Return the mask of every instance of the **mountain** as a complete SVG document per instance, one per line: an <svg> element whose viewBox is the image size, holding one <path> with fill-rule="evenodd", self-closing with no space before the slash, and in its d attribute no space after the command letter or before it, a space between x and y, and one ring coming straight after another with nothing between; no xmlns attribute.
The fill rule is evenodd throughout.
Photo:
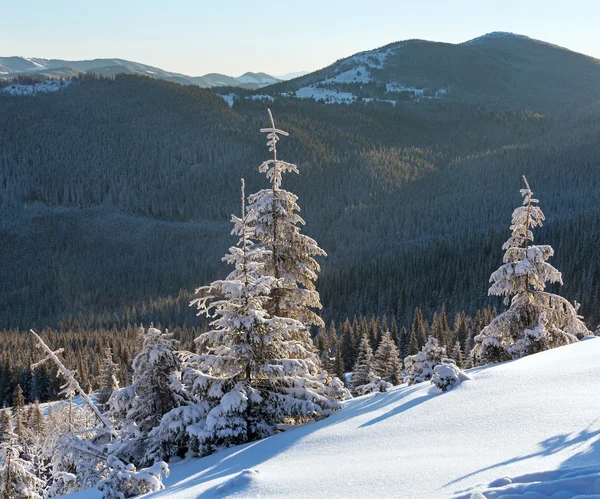
<svg viewBox="0 0 600 499"><path fill-rule="evenodd" d="M165 490L148 495L149 499L167 499L200 497L331 498L365 497L483 499L487 498L598 497L600 472L600 398L589 395L597 392L600 339L592 338L581 343L550 350L511 362L465 371L469 378L443 394L428 382L395 387L387 392L362 396L346 402L341 410L318 422L287 428L281 433L260 441L223 450L207 457L172 463L170 476L165 479ZM72 499L100 499L101 492L86 489L68 496Z"/></svg>
<svg viewBox="0 0 600 499"><path fill-rule="evenodd" d="M454 44L415 40L396 42L374 50L362 52L341 60L321 70L268 88L269 95L283 94L329 102L380 101L394 104L408 101L445 100L453 102L549 110L576 101L580 104L590 103L599 98L600 93L596 84L600 75L600 61L544 42L509 33L491 33L461 44Z"/></svg>
<svg viewBox="0 0 600 499"><path fill-rule="evenodd" d="M200 325L186 305L196 286L227 275L220 259L232 242L229 220L239 209L239 178L245 177L249 194L268 185L257 168L269 155L259 129L267 124L266 105L272 108L277 125L291 134L278 144L279 158L299 164L300 175L287 174L282 185L298 195L307 234L316 239L329 256L319 260L322 270L318 283L324 320L340 322L355 315L396 318L399 327L410 327L417 306L430 318L445 305L448 314L475 313L488 306L503 310L502 300L487 295L489 275L502 263L502 244L508 238L511 212L520 204L521 175L526 175L548 218L536 232L536 241L551 244L556 252L551 263L563 273L564 286L553 286L551 290L581 304L580 312L593 330L600 321L600 259L596 235L600 230L600 77L597 60L530 39L511 35L486 37L461 45L408 41L347 58L322 71L253 91L226 89L239 97L230 108L215 91L129 74L106 79L86 74L53 92L21 97L7 87L0 94L0 261L12 263L5 267L0 292L0 328L52 327L79 315L89 318L89 325L155 321L165 327ZM379 69L371 68L369 78L380 77L380 84L335 83L354 95L362 90L386 92L392 77L397 84L417 85L417 76L431 83L445 56L454 61L452 85L442 72L438 81L449 90L445 97L397 99L396 103L369 101L326 105L326 100L298 99L294 91L369 63L391 50ZM476 71L484 62L504 77L495 82ZM404 70L390 63L404 61Z"/></svg>
<svg viewBox="0 0 600 499"><path fill-rule="evenodd" d="M286 81L303 76L310 73L309 71L299 71L297 72L292 72L281 75L274 76L280 80Z"/></svg>
<svg viewBox="0 0 600 499"><path fill-rule="evenodd" d="M70 61L53 59L14 57L0 57L0 79L6 79L27 76L35 76L45 78L64 78L77 76L83 73L90 72L111 78L117 74L134 74L147 76L186 85L194 85L204 88L223 86L237 87L247 89L255 89L281 81L280 80L264 73L246 73L238 78L214 73L198 77L193 77L177 73L165 71L159 68L121 59L97 59L86 61Z"/></svg>

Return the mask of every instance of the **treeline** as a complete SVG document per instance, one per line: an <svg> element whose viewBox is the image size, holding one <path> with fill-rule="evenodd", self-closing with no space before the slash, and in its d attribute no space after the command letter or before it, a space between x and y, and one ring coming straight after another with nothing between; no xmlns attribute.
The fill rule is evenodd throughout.
<svg viewBox="0 0 600 499"><path fill-rule="evenodd" d="M430 317L418 308L413 312L414 319L411 324L404 325L393 316L354 316L337 323L333 320L325 327L316 330L313 339L323 365L330 373L343 379L344 372L352 371L357 357L359 344L363 333L369 338L372 349L376 351L385 332L390 331L402 359L418 352L426 342L429 335L434 336L450 355L457 341L465 360L473 347L473 338L496 316L496 311L488 308L479 311L473 316L461 312L449 317L444 306ZM90 327L89 318L62 322L61 328L44 330L42 337L54 349L64 349L62 356L66 365L77 372L78 379L85 391L98 391L102 384L102 365L107 349L111 349L117 369L117 379L121 387L131 383L131 363L141 345L140 326L112 327ZM32 369L32 365L43 356L35 347L35 341L27 331L13 329L0 332L0 406L13 406L14 392L19 385L26 403L53 401L57 399L63 382L58 378L55 367L47 362ZM207 329L203 323L200 327L175 327L169 330L182 350L195 351L194 339ZM341 367L334 364L338 349L342 360ZM162 327L160 322L155 322L156 327Z"/></svg>

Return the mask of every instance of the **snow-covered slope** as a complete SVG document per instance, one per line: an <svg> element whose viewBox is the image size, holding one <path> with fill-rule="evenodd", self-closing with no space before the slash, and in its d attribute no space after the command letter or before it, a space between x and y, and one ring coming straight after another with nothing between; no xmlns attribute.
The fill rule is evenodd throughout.
<svg viewBox="0 0 600 499"><path fill-rule="evenodd" d="M545 352L516 361L469 371L470 379L443 395L427 383L397 387L385 394L375 394L348 401L343 409L326 420L291 429L265 440L223 451L207 457L172 464L166 490L148 497L187 499L200 497L327 498L369 497L412 498L474 497L503 497L503 490L510 491L512 497L573 497L577 490L600 497L600 339L592 338L581 343ZM98 492L86 491L71 497L100 497ZM477 487L481 484L484 495L478 495Z"/></svg>

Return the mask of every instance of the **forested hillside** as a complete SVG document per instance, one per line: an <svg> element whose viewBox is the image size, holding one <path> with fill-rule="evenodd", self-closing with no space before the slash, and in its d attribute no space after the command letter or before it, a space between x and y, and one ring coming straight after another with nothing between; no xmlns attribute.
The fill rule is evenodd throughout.
<svg viewBox="0 0 600 499"><path fill-rule="evenodd" d="M450 313L475 311L489 305L500 308L500 299L487 297L488 275L502 261L501 247L522 174L526 174L543 203L548 221L536 236L555 247L553 262L564 274L563 296L582 303L581 311L592 328L599 320L600 259L594 235L600 227L600 106L591 89L582 100L581 85L597 89L600 78L593 80L593 60L587 58L587 80L563 76L558 111L522 101L533 89L513 87L514 106L451 99L411 101L394 106L382 103L339 105L279 96L269 105L291 137L281 145L286 157L300 166L300 175L285 182L298 195L309 234L317 239L329 257L319 259L323 270L318 283L326 322L356 315L395 315L401 325L410 325L415 307L420 305L428 317L444 303ZM252 191L265 186L256 168L264 158L263 139L257 131L266 121L266 103L249 99L236 102L232 108L211 91L134 76L119 76L114 79L83 77L57 93L19 97L0 93L0 260L4 262L0 306L0 328L56 326L70 316L91 316L89 324L152 320L151 310L161 309L162 325L200 325L186 305L195 285L220 276L219 257L232 241L227 221L237 205L239 177L244 176ZM582 56L571 53L580 65Z"/></svg>

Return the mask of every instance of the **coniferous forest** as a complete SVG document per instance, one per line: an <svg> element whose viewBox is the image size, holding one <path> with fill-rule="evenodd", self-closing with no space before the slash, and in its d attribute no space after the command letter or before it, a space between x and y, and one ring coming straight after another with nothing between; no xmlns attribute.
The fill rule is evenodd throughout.
<svg viewBox="0 0 600 499"><path fill-rule="evenodd" d="M432 382L443 393L465 379L464 369L519 358L591 337L600 319L600 257L595 246L600 224L600 107L590 100L570 99L567 88L561 106L548 107L542 97L530 107L522 101L462 99L334 104L282 95L273 101L241 97L229 106L218 92L128 74L107 78L87 73L57 92L17 98L0 92L0 258L3 263L0 302L0 467L4 485L51 497L97 485L105 498L128 497L160 489L171 458L201 456L278 433L282 426L323 419L339 409L343 400L407 383ZM43 412L39 404L60 399L69 400Z"/></svg>

